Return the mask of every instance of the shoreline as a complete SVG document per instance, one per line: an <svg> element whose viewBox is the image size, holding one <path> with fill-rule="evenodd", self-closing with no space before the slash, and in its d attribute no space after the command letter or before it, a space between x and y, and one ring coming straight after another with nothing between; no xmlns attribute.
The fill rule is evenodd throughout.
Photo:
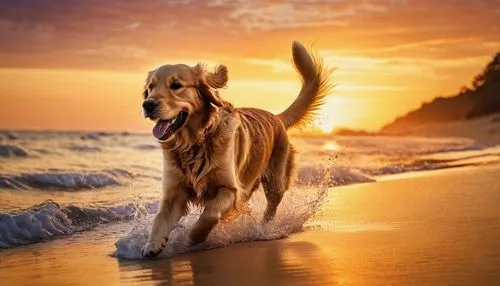
<svg viewBox="0 0 500 286"><path fill-rule="evenodd" d="M388 181L401 180L431 176L442 173L453 172L461 172L469 170L473 170L479 167L500 165L500 153L499 156L496 160L488 161L481 161L473 164L455 165L448 166L437 169L409 171L395 174L388 174L380 176L373 176L374 181L362 181L354 183L349 183L341 185L328 186L328 192L332 192L339 188L354 188L363 185L375 184ZM117 224L126 223L134 220L134 218L126 219L106 222L104 221L94 226L81 230L77 230L68 235L61 235L55 236L50 239L24 244L16 245L5 248L0 247L0 253L5 250L20 248L37 244L44 244L56 240L62 240L67 239L73 236L88 232L90 232L103 227L108 227ZM292 188L315 188L319 186L292 185ZM155 200L141 202L150 206L156 204ZM14 214L18 214L28 209L12 212ZM39 205L53 200L49 200L38 203Z"/></svg>
<svg viewBox="0 0 500 286"><path fill-rule="evenodd" d="M111 224L94 230L47 242L1 250L0 279L7 285L21 284L40 285L53 284L96 285L167 283L169 285L272 285L305 285L360 284L383 285L390 283L410 285L441 285L449 283L462 284L487 285L500 279L500 246L496 243L500 238L500 223L497 212L500 189L493 176L500 171L500 163L477 167L448 169L437 172L421 172L421 176L330 188L326 202L317 214L305 224L303 230L284 239L233 244L225 247L177 255L172 258L151 260L125 260L112 257L116 240L131 228L127 222Z"/></svg>

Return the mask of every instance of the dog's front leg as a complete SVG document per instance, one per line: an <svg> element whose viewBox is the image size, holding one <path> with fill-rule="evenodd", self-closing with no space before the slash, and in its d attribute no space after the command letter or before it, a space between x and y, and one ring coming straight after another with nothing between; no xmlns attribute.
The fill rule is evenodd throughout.
<svg viewBox="0 0 500 286"><path fill-rule="evenodd" d="M173 227L187 211L187 203L188 199L185 185L174 171L164 153L163 180L162 184L163 194L158 213L156 215L146 244L142 250L142 255L145 257L150 258L158 256L164 248L165 248L168 236L173 228Z"/></svg>
<svg viewBox="0 0 500 286"><path fill-rule="evenodd" d="M218 223L221 218L223 218L233 209L235 200L236 188L230 187L220 187L217 194L213 199L206 203L204 211L190 233L189 238L189 244L194 245L204 242L213 228Z"/></svg>
<svg viewBox="0 0 500 286"><path fill-rule="evenodd" d="M151 230L149 234L148 240L142 251L142 256L149 258L155 257L159 255L165 247L169 234L173 228L173 227L186 212L187 208L187 198L186 193L182 190L176 190L175 194L163 198L158 212L154 218Z"/></svg>

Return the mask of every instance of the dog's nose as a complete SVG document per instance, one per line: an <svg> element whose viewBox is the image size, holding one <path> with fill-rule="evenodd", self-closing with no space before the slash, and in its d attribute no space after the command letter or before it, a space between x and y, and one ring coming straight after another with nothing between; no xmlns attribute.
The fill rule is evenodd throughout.
<svg viewBox="0 0 500 286"><path fill-rule="evenodd" d="M146 116L151 115L154 113L156 107L158 106L158 102L156 100L152 99L148 99L144 101L142 105L143 108Z"/></svg>

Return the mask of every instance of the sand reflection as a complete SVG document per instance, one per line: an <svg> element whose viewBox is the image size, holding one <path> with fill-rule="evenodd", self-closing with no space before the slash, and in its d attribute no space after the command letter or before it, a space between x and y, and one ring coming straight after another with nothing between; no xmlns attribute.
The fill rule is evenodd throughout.
<svg viewBox="0 0 500 286"><path fill-rule="evenodd" d="M301 241L270 241L235 245L226 248L187 254L170 259L165 259L153 261L119 261L122 283L128 284L153 282L163 285L299 285L331 285L336 284L334 266L333 261L328 257L314 244Z"/></svg>

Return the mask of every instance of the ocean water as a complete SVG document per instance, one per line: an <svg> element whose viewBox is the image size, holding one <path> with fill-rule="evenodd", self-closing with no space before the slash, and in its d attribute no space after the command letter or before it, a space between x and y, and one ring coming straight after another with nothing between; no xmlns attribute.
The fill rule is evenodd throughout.
<svg viewBox="0 0 500 286"><path fill-rule="evenodd" d="M152 217L157 210L160 190L162 158L160 150L151 135L122 133L44 132L2 132L0 136L0 248L22 247L27 244L41 242L66 237L73 234L106 227L117 222L127 222L125 233L116 243L116 256L131 259L140 258L140 250L146 240ZM469 139L457 138L375 137L291 137L292 141L300 153L298 157L298 177L291 190L286 195L278 211L277 217L271 224L262 224L260 220L265 206L265 197L260 189L251 199L252 213L218 225L211 234L207 242L195 247L186 246L187 234L202 210L194 209L180 221L172 232L166 249L161 255L166 257L181 253L219 247L238 242L277 239L302 230L324 202L327 192L335 191L335 186L378 181L388 175L487 163L500 160L500 148L481 145Z"/></svg>

